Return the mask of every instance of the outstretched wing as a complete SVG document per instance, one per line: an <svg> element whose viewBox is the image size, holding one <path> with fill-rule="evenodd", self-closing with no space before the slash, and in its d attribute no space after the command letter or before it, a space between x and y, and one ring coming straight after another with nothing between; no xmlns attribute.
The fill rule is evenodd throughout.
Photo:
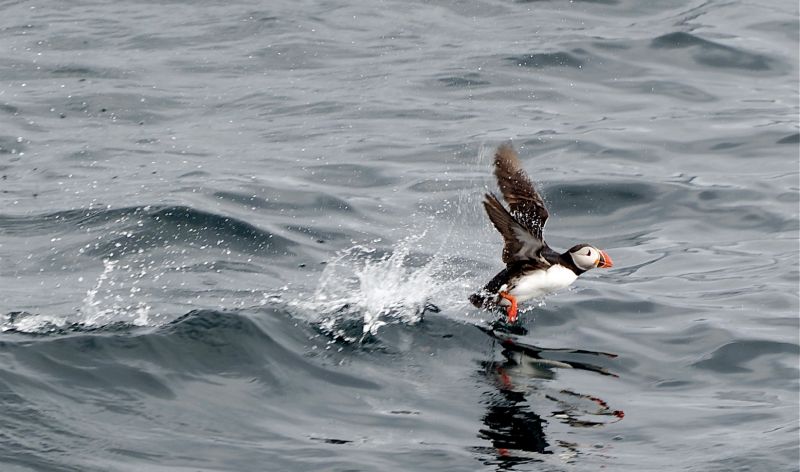
<svg viewBox="0 0 800 472"><path fill-rule="evenodd" d="M495 167L494 172L501 192L505 200L509 205L511 216L535 238L541 241L543 229L549 215L541 197L536 191L532 183L523 168L517 154L512 145L507 143L502 145L496 150L494 163Z"/></svg>
<svg viewBox="0 0 800 472"><path fill-rule="evenodd" d="M544 245L543 240L533 234L525 227L520 224L503 206L494 194L485 194L484 207L495 228L501 233L505 242L502 258L503 262L507 264L519 260L541 259L541 250Z"/></svg>

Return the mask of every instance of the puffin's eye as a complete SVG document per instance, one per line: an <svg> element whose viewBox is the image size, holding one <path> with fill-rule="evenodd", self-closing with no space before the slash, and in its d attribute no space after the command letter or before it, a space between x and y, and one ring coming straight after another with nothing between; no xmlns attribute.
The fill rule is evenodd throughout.
<svg viewBox="0 0 800 472"><path fill-rule="evenodd" d="M589 249L588 248L587 256L591 256L592 254L591 250Z"/></svg>

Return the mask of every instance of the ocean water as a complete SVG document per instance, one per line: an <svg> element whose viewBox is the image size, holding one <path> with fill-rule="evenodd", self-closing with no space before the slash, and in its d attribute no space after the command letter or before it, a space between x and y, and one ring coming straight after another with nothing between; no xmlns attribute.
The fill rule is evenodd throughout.
<svg viewBox="0 0 800 472"><path fill-rule="evenodd" d="M229 1L5 1L0 6L0 471L447 471L522 470L547 471L794 471L800 460L798 269L798 4L790 1L442 1L427 2ZM559 251L583 241L608 250L616 267L589 272L569 290L526 305L515 346L483 331L498 315L474 309L466 298L500 270L501 240L482 211L482 194L494 188L490 166L494 147L511 139L551 210L545 237Z"/></svg>

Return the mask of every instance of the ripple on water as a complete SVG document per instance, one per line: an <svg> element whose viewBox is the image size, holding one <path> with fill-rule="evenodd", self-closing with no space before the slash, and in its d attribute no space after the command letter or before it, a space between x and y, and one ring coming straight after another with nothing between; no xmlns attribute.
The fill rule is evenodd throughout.
<svg viewBox="0 0 800 472"><path fill-rule="evenodd" d="M738 48L717 43L686 32L675 32L653 38L649 46L655 50L685 50L689 51L691 59L698 64L718 68L727 68L744 70L756 72L768 72L775 67L774 60L768 56L751 52Z"/></svg>
<svg viewBox="0 0 800 472"><path fill-rule="evenodd" d="M507 57L506 60L520 67L540 69L544 68L555 67L580 68L585 62L574 53L560 51L551 53L536 53Z"/></svg>
<svg viewBox="0 0 800 472"><path fill-rule="evenodd" d="M117 232L118 236L111 238L87 252L90 254L111 257L167 246L212 247L228 248L251 253L264 253L279 255L291 255L291 247L298 245L292 241L235 218L186 207L151 207L143 211L137 219L128 221L128 228Z"/></svg>
<svg viewBox="0 0 800 472"><path fill-rule="evenodd" d="M737 339L721 346L716 349L705 359L692 363L694 367L708 370L723 374L738 375L742 378L738 382L747 385L767 385L771 388L779 388L791 391L796 390L798 386L797 375L797 367L788 365L784 361L788 355L796 359L800 352L800 348L797 344L755 339Z"/></svg>

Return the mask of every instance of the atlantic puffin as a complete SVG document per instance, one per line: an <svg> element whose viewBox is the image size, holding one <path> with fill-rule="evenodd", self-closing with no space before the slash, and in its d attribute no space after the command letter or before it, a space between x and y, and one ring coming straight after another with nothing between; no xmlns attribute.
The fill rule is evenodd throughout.
<svg viewBox="0 0 800 472"><path fill-rule="evenodd" d="M551 248L543 239L542 232L549 215L543 201L522 166L517 154L512 145L507 143L500 146L494 155L494 172L501 192L509 207L507 210L493 193L486 193L483 205L493 225L501 234L505 242L501 260L507 265L482 290L469 296L471 303L479 308L491 309L498 306L506 307L507 322L511 324L516 323L519 302L541 297L570 285L583 273L594 268L609 268L613 266L612 260L606 252L588 244L578 244L560 254Z"/></svg>

